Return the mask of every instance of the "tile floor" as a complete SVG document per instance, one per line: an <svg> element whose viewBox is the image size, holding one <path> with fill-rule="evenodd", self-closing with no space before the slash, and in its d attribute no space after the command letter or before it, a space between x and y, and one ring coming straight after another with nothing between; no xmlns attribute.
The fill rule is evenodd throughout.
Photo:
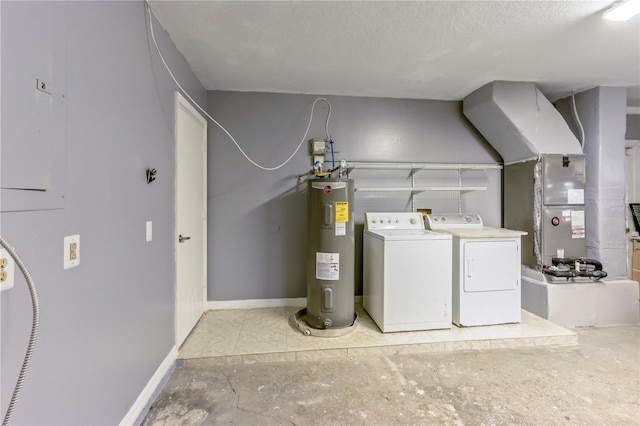
<svg viewBox="0 0 640 426"><path fill-rule="evenodd" d="M509 348L528 346L538 346L577 345L577 334L573 331L554 324L523 310L521 323L474 327L453 327L449 330L440 330L382 333L360 304L356 306L358 321L356 329L346 336L329 338L306 336L289 326L289 317L296 313L301 307L219 310L207 311L203 316L179 351L178 359L186 360L204 358L224 364L248 364L258 362L273 362L361 356L371 356L478 349Z"/></svg>

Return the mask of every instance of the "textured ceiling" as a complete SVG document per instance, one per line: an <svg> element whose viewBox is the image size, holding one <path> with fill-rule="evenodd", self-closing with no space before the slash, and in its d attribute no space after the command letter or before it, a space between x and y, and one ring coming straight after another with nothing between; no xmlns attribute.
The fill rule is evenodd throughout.
<svg viewBox="0 0 640 426"><path fill-rule="evenodd" d="M588 1L465 1L364 2L342 1L313 2L307 1L290 2L151 1L151 8L206 89L451 100L459 100L485 83L496 80L534 81L547 97L553 100L596 86L640 86L640 17L617 23L603 21L602 14L614 1ZM629 100L630 106L640 107L640 93L634 89L635 96Z"/></svg>

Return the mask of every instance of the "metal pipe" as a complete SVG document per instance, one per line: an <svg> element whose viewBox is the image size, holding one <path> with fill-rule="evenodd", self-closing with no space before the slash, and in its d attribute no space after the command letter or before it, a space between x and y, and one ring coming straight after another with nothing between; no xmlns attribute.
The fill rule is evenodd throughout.
<svg viewBox="0 0 640 426"><path fill-rule="evenodd" d="M6 413L2 425L7 426L11 420L15 406L18 400L27 371L30 363L37 338L38 333L40 313L38 297L35 285L31 276L27 268L13 248L0 236L0 245L5 248L16 264L24 276L29 289L32 301L33 311L32 326L31 333L26 352L21 369Z"/></svg>

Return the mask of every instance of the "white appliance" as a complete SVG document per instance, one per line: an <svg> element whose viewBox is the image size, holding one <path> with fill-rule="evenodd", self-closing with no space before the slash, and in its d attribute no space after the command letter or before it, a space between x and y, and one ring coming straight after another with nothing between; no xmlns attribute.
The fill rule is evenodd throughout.
<svg viewBox="0 0 640 426"><path fill-rule="evenodd" d="M452 270L450 266L452 261L452 237L447 234L438 233L424 229L424 222L421 213L401 213L365 213L365 229L363 239L363 306L374 321L383 332L392 332L451 328Z"/></svg>
<svg viewBox="0 0 640 426"><path fill-rule="evenodd" d="M520 231L483 226L482 220L478 214L428 214L425 219L426 228L453 236L453 290L452 311L453 323L460 326L475 326L508 323L519 323L521 319L521 236L528 233Z"/></svg>

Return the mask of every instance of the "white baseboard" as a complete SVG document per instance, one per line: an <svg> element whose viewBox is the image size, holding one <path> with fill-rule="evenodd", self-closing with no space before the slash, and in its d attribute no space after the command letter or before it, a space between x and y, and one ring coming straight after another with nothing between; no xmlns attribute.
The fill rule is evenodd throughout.
<svg viewBox="0 0 640 426"><path fill-rule="evenodd" d="M266 308L281 307L295 307L299 306L302 307L306 306L306 298L286 298L284 299L254 299L240 300L218 301L208 301L206 306L207 310L238 309Z"/></svg>
<svg viewBox="0 0 640 426"><path fill-rule="evenodd" d="M147 409L151 399L157 391L163 380L175 365L175 362L177 358L178 350L176 346L173 346L169 353L162 362L125 416L120 423L121 426L126 426L135 425L137 421L141 421L140 416Z"/></svg>
<svg viewBox="0 0 640 426"><path fill-rule="evenodd" d="M306 307L307 303L307 298L285 298L283 299L253 299L241 300L219 301L207 301L206 306L206 310L240 309L268 308L279 307ZM355 304L362 303L362 296L355 296Z"/></svg>

